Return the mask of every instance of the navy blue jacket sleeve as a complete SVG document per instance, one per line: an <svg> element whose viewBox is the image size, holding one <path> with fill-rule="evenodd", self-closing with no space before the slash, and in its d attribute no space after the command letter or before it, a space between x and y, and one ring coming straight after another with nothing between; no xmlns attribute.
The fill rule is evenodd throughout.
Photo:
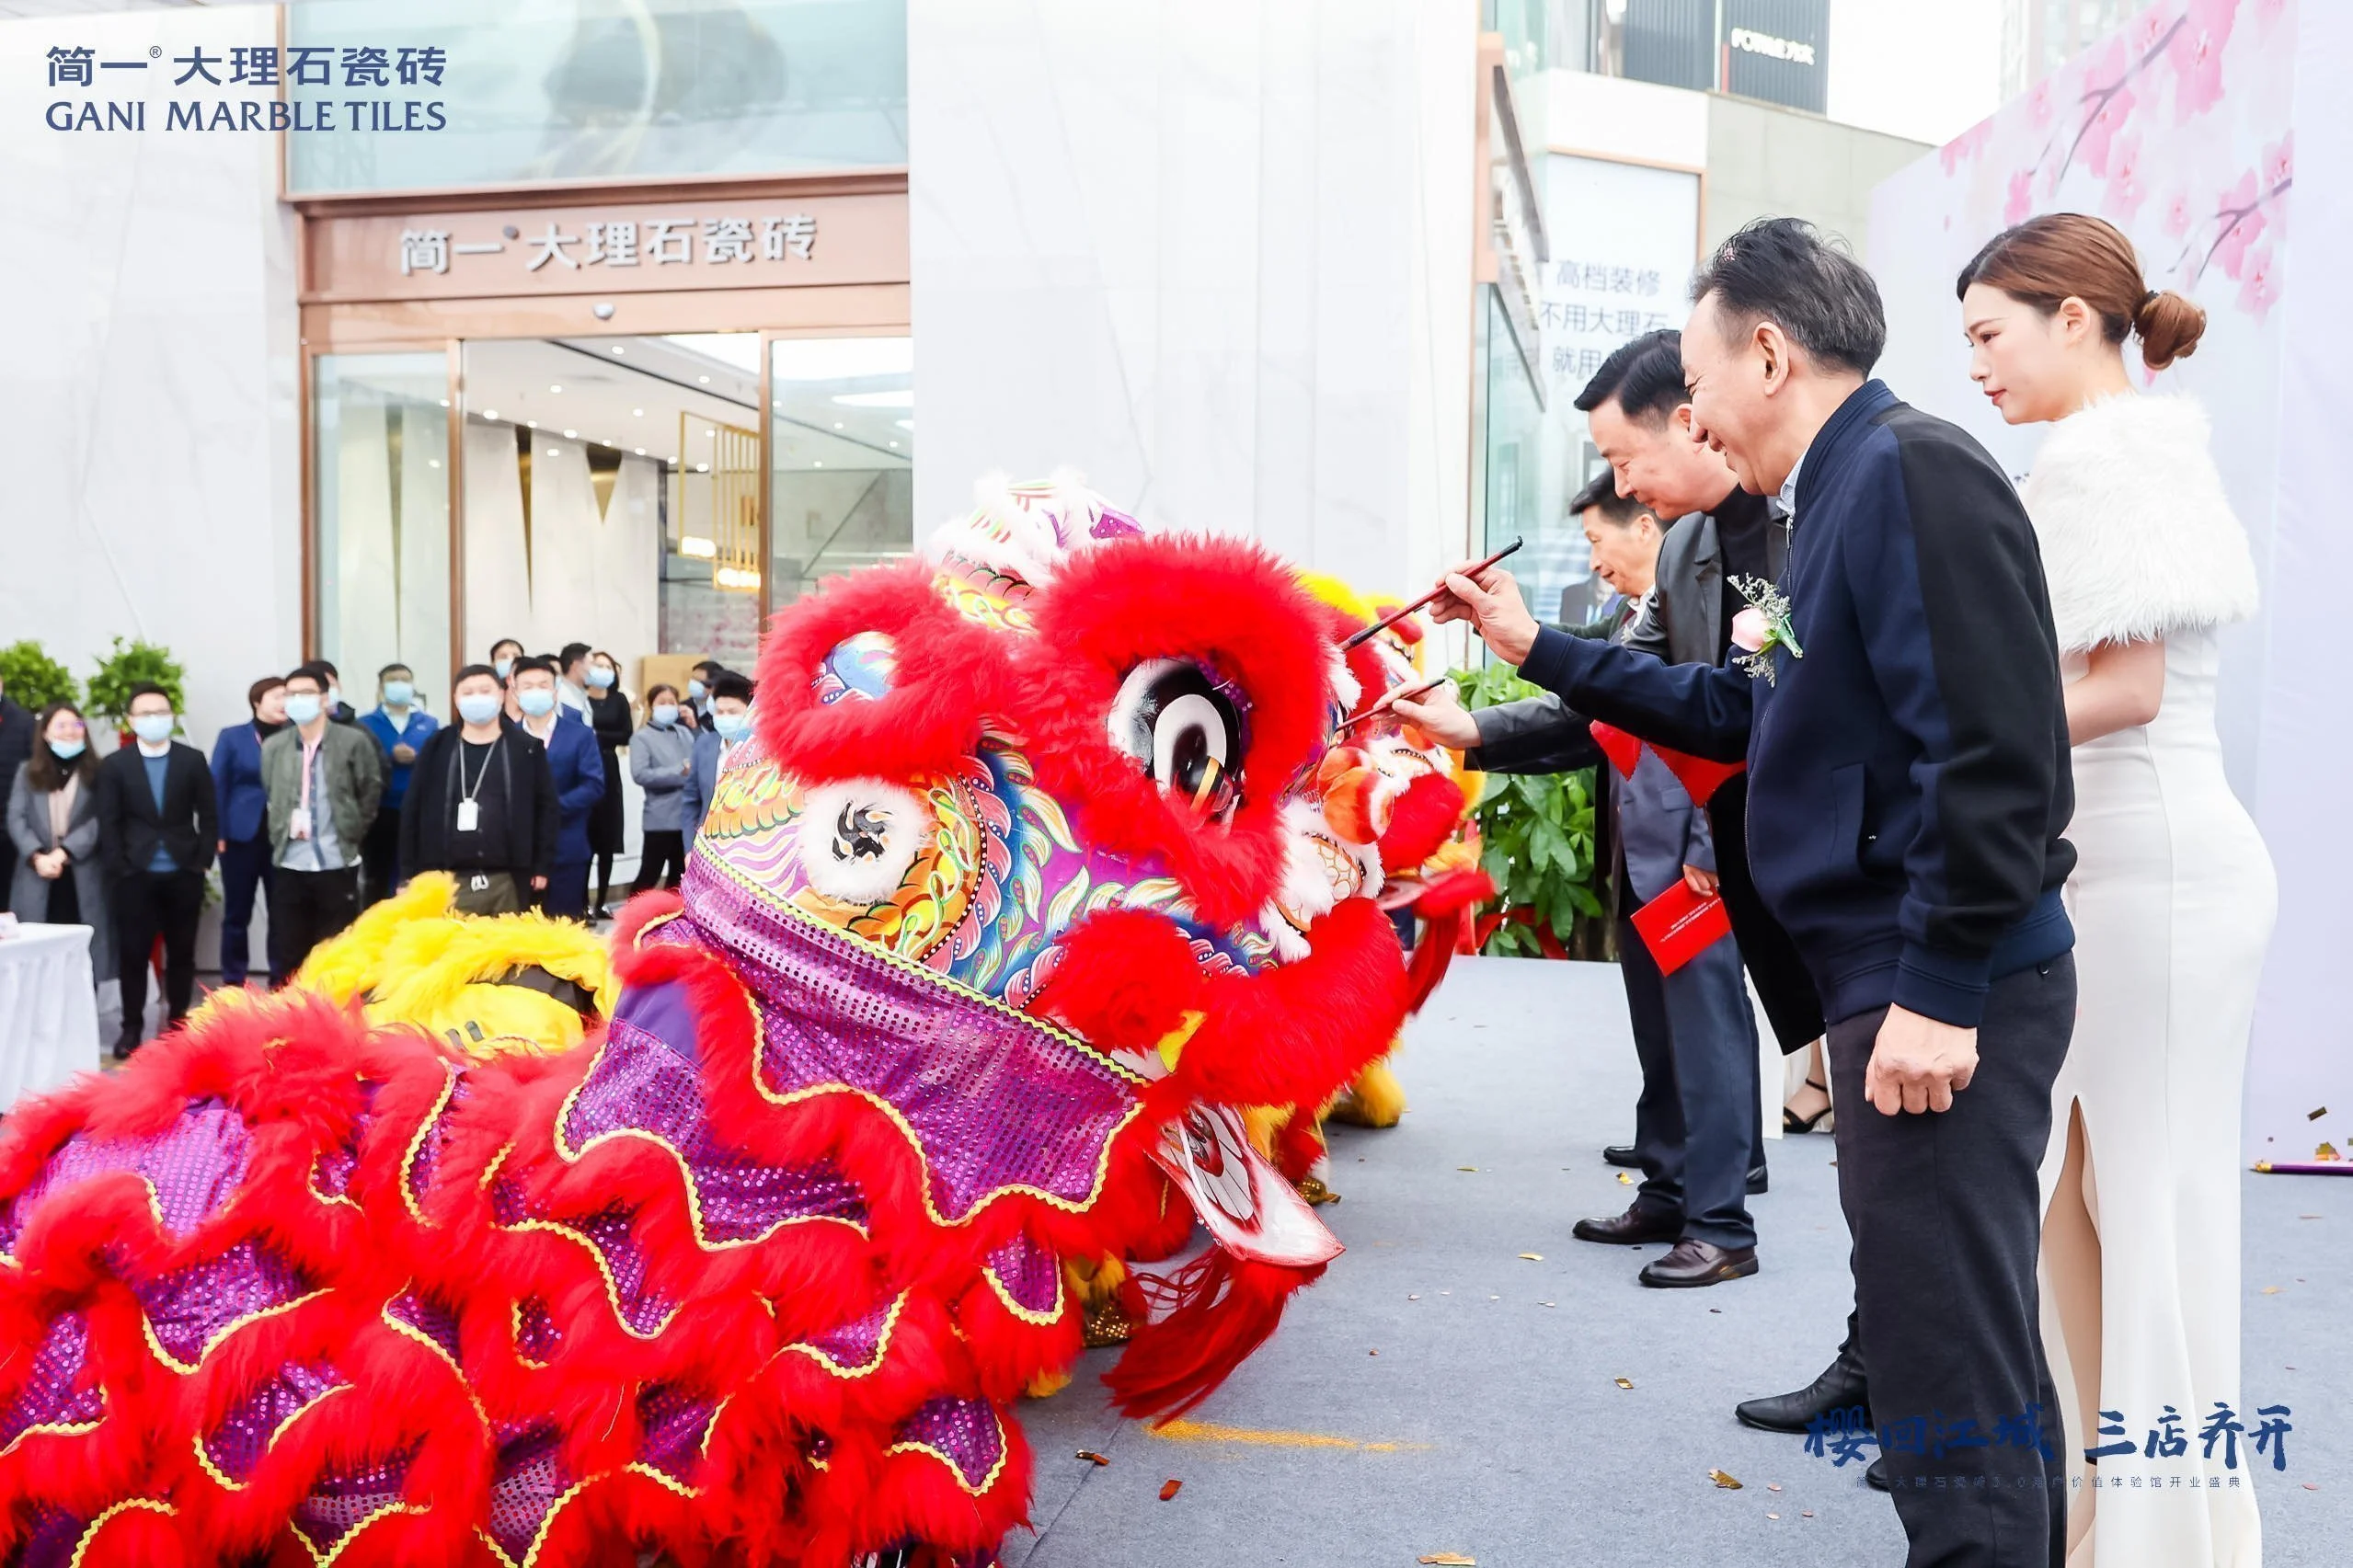
<svg viewBox="0 0 2353 1568"><path fill-rule="evenodd" d="M1750 678L1739 671L1693 664L1668 665L1652 654L1605 642L1578 639L1547 627L1540 629L1534 646L1519 671L1523 678L1555 693L1578 712L1622 728L1643 739L1712 761L1745 761L1751 714Z"/></svg>
<svg viewBox="0 0 2353 1568"><path fill-rule="evenodd" d="M1907 887L1898 913L1904 942L1892 999L1897 1006L1959 1026L1974 1027L1981 1015L1994 947L2035 905L2047 881L2047 853L2069 798L2063 703L2046 589L2032 529L2011 483L1973 444L1913 439L1885 469L1879 527L1846 533L1844 565L1871 670L1891 721L1911 740L1911 778L1923 806L1912 841L1902 850Z"/></svg>

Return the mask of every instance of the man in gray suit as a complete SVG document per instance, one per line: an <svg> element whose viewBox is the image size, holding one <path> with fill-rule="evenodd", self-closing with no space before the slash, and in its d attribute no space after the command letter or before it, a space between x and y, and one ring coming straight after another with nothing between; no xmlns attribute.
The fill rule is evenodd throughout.
<svg viewBox="0 0 2353 1568"><path fill-rule="evenodd" d="M1615 827L1612 906L1618 919L1620 967L1645 1087L1636 1107L1636 1155L1645 1180L1624 1215L1578 1221L1579 1239L1622 1244L1670 1241L1674 1248L1639 1271L1641 1283L1657 1287L1704 1286L1756 1272L1754 1229L1744 1202L1757 1151L1756 1038L1736 946L1723 939L1671 976L1663 976L1629 919L1635 910L1683 880L1701 890L1713 889L1716 866L1707 819L1655 753L1645 750L1630 778L1600 769L1613 808L1602 814ZM1464 713L1447 692L1412 707L1416 722L1438 738L1470 749L1469 766L1498 773L1555 772L1589 765L1601 758L1584 722L1549 696ZM1641 645L1651 634L1646 620L1662 535L1654 516L1603 475L1570 503L1591 544L1595 571L1622 596L1604 616L1578 632Z"/></svg>

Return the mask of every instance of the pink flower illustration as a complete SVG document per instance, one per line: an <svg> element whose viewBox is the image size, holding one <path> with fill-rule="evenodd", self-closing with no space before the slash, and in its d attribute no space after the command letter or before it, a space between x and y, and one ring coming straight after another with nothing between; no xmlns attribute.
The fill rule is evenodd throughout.
<svg viewBox="0 0 2353 1568"><path fill-rule="evenodd" d="M2013 173L2009 178L2002 219L2003 226L2007 228L2023 222L2031 212L2033 206L2032 186L2033 175L2031 170L2020 170Z"/></svg>
<svg viewBox="0 0 2353 1568"><path fill-rule="evenodd" d="M2142 139L2137 132L2118 137L2110 151L2110 172L2101 206L2103 213L2127 227L2148 194L2141 179L2139 164Z"/></svg>
<svg viewBox="0 0 2353 1568"><path fill-rule="evenodd" d="M2186 188L2177 188L2165 204L2162 228L2168 236L2178 239L2187 235L2198 216L2197 210Z"/></svg>
<svg viewBox="0 0 2353 1568"><path fill-rule="evenodd" d="M2131 91L2119 83L2112 93L2094 112L2080 140L2077 155L2094 175L2106 177L2112 140L2124 127L2136 99Z"/></svg>
<svg viewBox="0 0 2353 1568"><path fill-rule="evenodd" d="M2128 34L2131 54L2136 58L2146 56L2164 36L2165 32L2178 18L2169 6L2151 6L2131 22Z"/></svg>
<svg viewBox="0 0 2353 1568"><path fill-rule="evenodd" d="M2175 34L2166 52L2176 73L2175 120L2178 125L2206 111L2223 96L2222 72L2223 55L2240 0L2191 0L2181 29Z"/></svg>
<svg viewBox="0 0 2353 1568"><path fill-rule="evenodd" d="M2028 110L2031 123L2035 129L2045 129L2051 123L2054 109L2050 79L2046 77L2032 89L2028 97Z"/></svg>
<svg viewBox="0 0 2353 1568"><path fill-rule="evenodd" d="M2232 280L2240 279L2247 248L2263 234L2267 224L2263 212L2256 208L2257 195L2255 172L2249 170L2221 196L2217 205L2225 228L2215 242L2210 258Z"/></svg>
<svg viewBox="0 0 2353 1568"><path fill-rule="evenodd" d="M2265 245L2248 253L2245 259L2244 273L2237 298L2238 305L2260 322L2278 298L2272 246Z"/></svg>
<svg viewBox="0 0 2353 1568"><path fill-rule="evenodd" d="M2287 184L2292 176L2292 129L2278 142L2265 147L2261 166L2261 186L2267 192Z"/></svg>

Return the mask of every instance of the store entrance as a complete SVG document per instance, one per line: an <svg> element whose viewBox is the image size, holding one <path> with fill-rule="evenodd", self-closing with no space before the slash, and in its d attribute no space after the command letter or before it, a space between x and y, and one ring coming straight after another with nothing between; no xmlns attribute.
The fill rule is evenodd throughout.
<svg viewBox="0 0 2353 1568"><path fill-rule="evenodd" d="M756 332L698 332L624 337L479 338L446 344L443 351L319 353L311 361L315 644L362 691L384 664L407 662L421 692L445 695L451 672L507 636L544 652L578 640L612 653L632 692L706 657L749 671L765 614L832 575L913 549L913 345L905 335L810 338Z"/></svg>

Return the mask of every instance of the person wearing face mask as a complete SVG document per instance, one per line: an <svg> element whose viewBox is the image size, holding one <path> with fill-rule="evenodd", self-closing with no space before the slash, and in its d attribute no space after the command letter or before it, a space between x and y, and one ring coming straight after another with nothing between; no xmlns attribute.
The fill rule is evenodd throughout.
<svg viewBox="0 0 2353 1568"><path fill-rule="evenodd" d="M546 888L555 867L560 825L557 791L543 744L504 715L501 684L492 668L476 664L460 670L452 688L457 721L440 728L426 741L413 768L410 795L402 817L400 858L410 876L428 871L447 871L457 882L457 908L464 913L483 915L518 912Z"/></svg>
<svg viewBox="0 0 2353 1568"><path fill-rule="evenodd" d="M644 795L641 823L642 843L638 873L634 890L640 893L653 887L675 887L683 868L683 839L681 825L684 796L693 770L695 735L682 723L682 708L676 688L659 683L648 692L648 721L631 736L628 747L631 775Z"/></svg>
<svg viewBox="0 0 2353 1568"><path fill-rule="evenodd" d="M122 1029L113 1050L117 1059L126 1059L143 1040L149 954L160 936L165 951L165 996L168 1028L184 1019L193 1001L195 941L204 897L204 874L212 862L218 839L213 779L202 752L172 738L178 727L175 700L160 686L143 683L133 688L125 707L136 744L120 748L100 763L98 779L99 837L107 851L122 1011Z"/></svg>
<svg viewBox="0 0 2353 1568"><path fill-rule="evenodd" d="M524 650L520 641L510 637L500 639L492 645L490 650L490 667L502 690L510 681L515 662L523 656Z"/></svg>
<svg viewBox="0 0 2353 1568"><path fill-rule="evenodd" d="M713 678L708 727L694 738L692 770L682 800L681 829L685 846L690 849L715 796L717 780L735 745L750 733L753 682L742 676L723 670Z"/></svg>
<svg viewBox="0 0 2353 1568"><path fill-rule="evenodd" d="M267 831L268 795L262 771L261 750L267 739L285 727L283 678L271 674L255 681L248 690L249 721L223 727L216 738L211 762L222 835L214 845L221 864L224 898L220 933L220 968L224 983L234 988L246 984L250 971L250 922L258 890L265 895L273 878ZM267 967L271 987L282 983L284 974L273 956ZM275 953L274 934L269 945Z"/></svg>
<svg viewBox="0 0 2353 1568"><path fill-rule="evenodd" d="M70 704L53 704L42 711L36 721L36 742L10 786L6 815L6 836L19 857L10 888L10 909L21 921L53 924L84 924L92 928L90 953L94 978L102 980L113 975L114 947L98 802L98 759L90 750L83 715Z"/></svg>
<svg viewBox="0 0 2353 1568"><path fill-rule="evenodd" d="M419 747L440 727L418 699L412 670L403 663L386 665L379 674L379 705L360 720L375 741L385 781L378 813L362 847L363 898L370 905L389 897L405 875L398 859L400 815Z"/></svg>
<svg viewBox="0 0 2353 1568"><path fill-rule="evenodd" d="M557 671L552 659L527 657L518 661L509 682L510 715L530 737L545 748L558 802L559 831L553 868L538 906L550 915L585 919L591 856L588 828L590 816L605 791L605 779L593 732L579 718L559 711Z"/></svg>
<svg viewBox="0 0 2353 1568"><path fill-rule="evenodd" d="M293 978L315 945L340 933L358 914L361 847L376 815L383 784L374 740L359 726L331 723L326 704L331 678L322 665L304 664L287 677L284 703L290 727L265 741L262 753L274 871L269 917L278 944L277 962Z"/></svg>
<svg viewBox="0 0 2353 1568"><path fill-rule="evenodd" d="M726 667L717 659L706 658L692 666L683 705L700 727L707 727L711 711L713 683L717 676L726 672Z"/></svg>
<svg viewBox="0 0 2353 1568"><path fill-rule="evenodd" d="M592 907L596 919L611 919L612 874L615 856L626 851L626 804L619 751L630 744L634 716L632 704L618 683L618 664L608 652L591 653L585 667L589 709L588 721L595 737L605 782L604 793L592 811L589 826L590 848L594 858L596 891Z"/></svg>

